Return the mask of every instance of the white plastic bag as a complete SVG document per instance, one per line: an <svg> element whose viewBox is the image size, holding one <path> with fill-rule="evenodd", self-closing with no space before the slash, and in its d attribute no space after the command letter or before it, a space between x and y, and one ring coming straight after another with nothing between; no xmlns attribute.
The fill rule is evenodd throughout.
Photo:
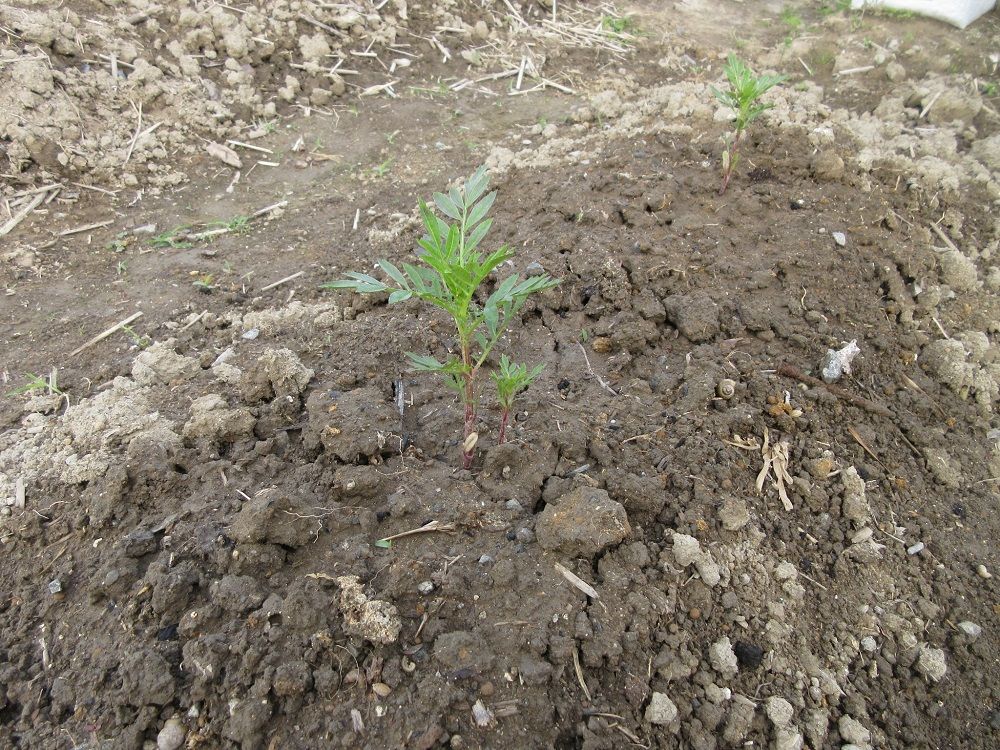
<svg viewBox="0 0 1000 750"><path fill-rule="evenodd" d="M861 9L865 7L883 7L898 10L912 12L946 22L963 29L975 20L993 8L996 0L852 0L852 9Z"/></svg>

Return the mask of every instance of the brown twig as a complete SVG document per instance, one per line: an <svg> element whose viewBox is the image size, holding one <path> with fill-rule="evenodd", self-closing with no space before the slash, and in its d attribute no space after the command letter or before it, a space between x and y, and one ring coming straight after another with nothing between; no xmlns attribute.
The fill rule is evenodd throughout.
<svg viewBox="0 0 1000 750"><path fill-rule="evenodd" d="M777 369L778 374L794 379L811 386L824 388L837 397L870 412L892 419L895 415L887 408L862 397L856 395L838 386L827 383L817 378L805 374L793 366L786 364L782 364Z"/></svg>

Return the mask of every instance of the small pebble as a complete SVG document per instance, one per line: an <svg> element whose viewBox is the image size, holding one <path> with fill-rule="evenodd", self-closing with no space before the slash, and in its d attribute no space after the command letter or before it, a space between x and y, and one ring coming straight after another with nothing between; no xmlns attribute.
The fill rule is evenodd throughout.
<svg viewBox="0 0 1000 750"><path fill-rule="evenodd" d="M671 699L663 693L653 692L650 702L645 711L645 720L649 723L659 725L669 724L677 718L678 714L678 709Z"/></svg>
<svg viewBox="0 0 1000 750"><path fill-rule="evenodd" d="M505 504L506 509L516 512L520 513L524 512L524 508L521 503L514 499L509 499Z"/></svg>
<svg viewBox="0 0 1000 750"><path fill-rule="evenodd" d="M696 607L689 609L688 615L692 620L696 620L700 619L701 615L701 610Z"/></svg>
<svg viewBox="0 0 1000 750"><path fill-rule="evenodd" d="M533 261L526 266L525 272L528 277L539 276L545 273L544 268L541 264L536 261Z"/></svg>
<svg viewBox="0 0 1000 750"><path fill-rule="evenodd" d="M61 582L58 578L50 581L47 588L51 595L55 595L60 593L63 589Z"/></svg>
<svg viewBox="0 0 1000 750"><path fill-rule="evenodd" d="M853 544L858 544L868 540L873 536L873 529L870 527L866 527L857 532L851 539Z"/></svg>
<svg viewBox="0 0 1000 750"><path fill-rule="evenodd" d="M529 544L535 540L535 533L529 528L521 527L523 528L518 529L515 535L517 541L523 544Z"/></svg>
<svg viewBox="0 0 1000 750"><path fill-rule="evenodd" d="M865 636L860 642L861 648L869 653L874 653L877 648L877 643L872 636Z"/></svg>
<svg viewBox="0 0 1000 750"><path fill-rule="evenodd" d="M912 556L917 554L922 551L925 547L924 542L919 542L907 548L907 554Z"/></svg>
<svg viewBox="0 0 1000 750"><path fill-rule="evenodd" d="M485 554L480 557L478 561L480 565L487 565L491 564L494 560L490 555Z"/></svg>
<svg viewBox="0 0 1000 750"><path fill-rule="evenodd" d="M973 640L978 639L982 632L982 627L977 624L970 621L964 621L957 624L958 629Z"/></svg>
<svg viewBox="0 0 1000 750"><path fill-rule="evenodd" d="M831 235L837 245L842 247L846 245L846 235L841 232L832 232Z"/></svg>
<svg viewBox="0 0 1000 750"><path fill-rule="evenodd" d="M417 587L419 592L424 595L432 593L434 591L435 587L434 583L430 581L423 581Z"/></svg>
<svg viewBox="0 0 1000 750"><path fill-rule="evenodd" d="M259 337L260 331L258 328L252 328L244 333L242 336L243 339L248 340L254 340Z"/></svg>
<svg viewBox="0 0 1000 750"><path fill-rule="evenodd" d="M156 746L157 750L178 750L184 743L186 733L186 729L179 719L175 718L168 719L162 728L159 732L156 739Z"/></svg>

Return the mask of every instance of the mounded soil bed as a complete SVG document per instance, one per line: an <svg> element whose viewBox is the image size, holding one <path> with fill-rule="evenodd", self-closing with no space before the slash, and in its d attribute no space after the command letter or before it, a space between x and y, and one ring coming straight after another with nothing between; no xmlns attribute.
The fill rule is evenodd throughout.
<svg viewBox="0 0 1000 750"><path fill-rule="evenodd" d="M956 75L934 70L911 84L871 83L872 108L853 110L808 80L778 90L726 194L719 196L718 158L725 125L708 93L719 72L612 82L566 107L555 128L532 122L429 182L417 173L351 183L351 202L318 198L256 230L253 242L127 253L130 264L179 279L158 256L189 259L217 247L234 263L314 231L325 238L289 253L315 261L294 295L247 291L245 279L160 298L151 279L148 338L128 347L95 344L76 365L67 398L32 392L4 405L8 429L0 435L0 531L0 745L23 748L730 748L991 748L1000 741L997 641L998 360L997 181L987 141L998 138L996 111ZM405 371L405 351L447 357L456 343L450 321L419 306L316 289L345 270L370 270L377 259L410 260L419 235L413 204L484 160L493 168L497 220L486 244L518 247L513 273L549 272L562 284L532 299L501 348L546 369L518 401L508 444L496 445L497 418L485 386L473 469L461 470L462 407L437 381ZM856 339L861 351L836 386L818 382L824 355ZM926 128L920 112L937 92L953 116ZM346 232L357 205L380 207L364 232ZM413 162L441 159L413 144ZM386 546L380 539L427 526Z"/></svg>

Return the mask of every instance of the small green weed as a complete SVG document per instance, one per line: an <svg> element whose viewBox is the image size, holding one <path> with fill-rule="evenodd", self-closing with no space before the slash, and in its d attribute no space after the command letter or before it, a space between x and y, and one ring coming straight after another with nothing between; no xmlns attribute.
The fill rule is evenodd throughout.
<svg viewBox="0 0 1000 750"><path fill-rule="evenodd" d="M368 274L349 271L344 279L325 284L324 288L345 289L364 294L389 292L388 303L395 304L416 298L444 311L451 317L455 325L460 353L443 362L426 355L406 353L414 370L436 373L444 378L446 385L457 392L465 408L464 440L462 446L464 468L471 467L474 449L479 437L476 431L477 377L492 351L531 295L556 286L559 282L546 274L521 279L517 274L506 277L488 296L479 292L495 269L515 256L515 249L505 245L486 255L477 250L493 224L487 216L496 198L496 192L486 193L489 177L483 165L462 186L433 196L435 206L449 221L441 218L423 200L418 203L426 233L419 241L418 266L403 262L401 270L387 260L380 260L378 265L392 283L387 284Z"/></svg>
<svg viewBox="0 0 1000 750"><path fill-rule="evenodd" d="M632 18L627 16L621 16L603 15L601 23L602 29L615 35L621 36L626 34L635 35L636 25Z"/></svg>
<svg viewBox="0 0 1000 750"><path fill-rule="evenodd" d="M818 8L818 12L823 16L828 16L843 12L849 11L851 7L851 0L836 0L833 2L821 2Z"/></svg>
<svg viewBox="0 0 1000 750"><path fill-rule="evenodd" d="M734 111L734 131L727 139L727 144L723 154L723 181L719 191L721 196L728 186L732 173L739 159L739 147L747 129L759 116L774 105L761 103L760 99L768 90L788 79L783 75L762 75L758 77L746 63L734 55L729 55L724 71L729 82L729 88L725 90L712 88L713 93L720 102Z"/></svg>
<svg viewBox="0 0 1000 750"><path fill-rule="evenodd" d="M783 9L779 16L780 20L786 25L791 33L796 33L800 30L804 23L802 18L798 13L798 12L790 8Z"/></svg>
<svg viewBox="0 0 1000 750"><path fill-rule="evenodd" d="M138 334L133 327L127 325L122 327L122 329L130 339L134 345L140 349L144 349L152 344L152 340L147 336Z"/></svg>
<svg viewBox="0 0 1000 750"><path fill-rule="evenodd" d="M509 422L509 416L515 397L524 390L540 375L544 368L544 364L537 365L529 372L526 365L514 363L504 353L500 358L498 369L491 374L497 389L497 398L501 411L501 419L498 436L498 444L506 443L506 429Z"/></svg>
<svg viewBox="0 0 1000 750"><path fill-rule="evenodd" d="M391 169L394 159L390 157L381 163L375 166L371 169L371 173L374 178L379 179L383 178L388 175Z"/></svg>
<svg viewBox="0 0 1000 750"><path fill-rule="evenodd" d="M198 291L205 293L209 293L215 288L214 281L214 275L209 273L204 274L200 274L196 280L191 283Z"/></svg>
<svg viewBox="0 0 1000 750"><path fill-rule="evenodd" d="M57 395L61 396L65 395L58 387L58 369L53 367L48 376L42 376L32 373L25 373L26 383L18 387L7 392L6 396L11 397L28 393L45 392L51 395Z"/></svg>
<svg viewBox="0 0 1000 750"><path fill-rule="evenodd" d="M152 237L150 241L151 246L156 248L184 249L190 248L194 245L184 237L190 228L186 226L180 226Z"/></svg>

